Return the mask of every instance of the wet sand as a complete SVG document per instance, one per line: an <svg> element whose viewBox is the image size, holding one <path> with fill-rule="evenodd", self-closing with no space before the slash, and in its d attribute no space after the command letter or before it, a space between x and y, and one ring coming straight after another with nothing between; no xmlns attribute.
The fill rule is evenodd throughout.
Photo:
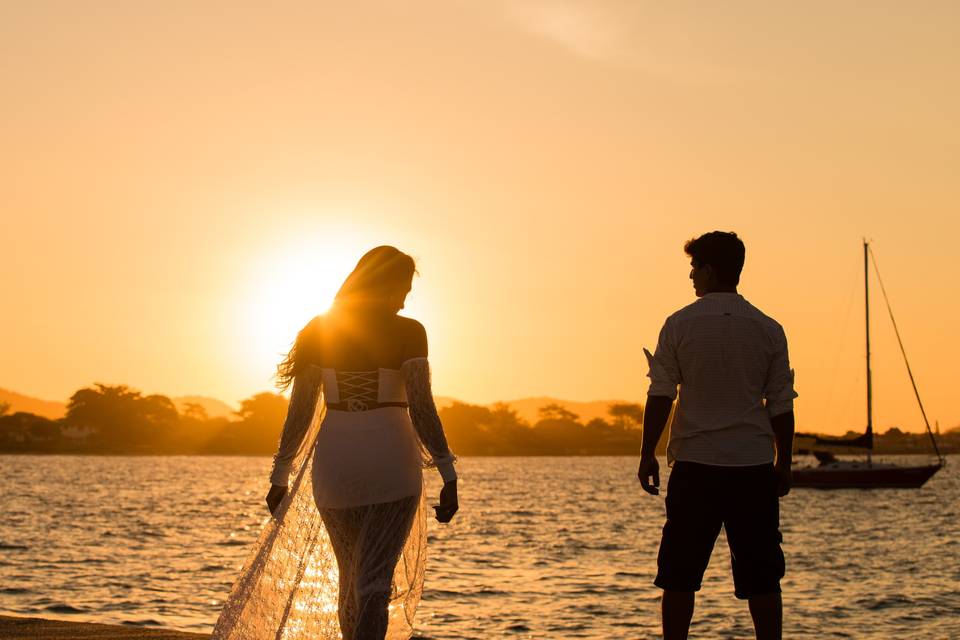
<svg viewBox="0 0 960 640"><path fill-rule="evenodd" d="M208 635L134 626L101 624L50 620L39 618L0 616L0 640L21 640L25 639L38 640L71 640L75 639L90 640L132 640L136 639L161 640L195 640L209 637Z"/></svg>

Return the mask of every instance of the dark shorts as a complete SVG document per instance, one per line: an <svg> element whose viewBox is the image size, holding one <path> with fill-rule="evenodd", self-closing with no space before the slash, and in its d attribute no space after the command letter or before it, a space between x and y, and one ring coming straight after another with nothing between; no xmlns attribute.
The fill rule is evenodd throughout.
<svg viewBox="0 0 960 640"><path fill-rule="evenodd" d="M666 500L667 521L664 526L658 558L658 571L655 584L665 590L686 592L698 591L721 526L725 528L730 552L736 597L741 599L780 592L779 582L785 571L779 528L779 501L773 464L745 467L725 467L678 461L673 466L668 482Z"/></svg>

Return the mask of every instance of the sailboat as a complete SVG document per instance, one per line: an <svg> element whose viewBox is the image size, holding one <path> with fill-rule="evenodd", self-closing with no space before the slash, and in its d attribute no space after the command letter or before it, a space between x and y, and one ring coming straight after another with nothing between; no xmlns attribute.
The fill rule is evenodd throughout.
<svg viewBox="0 0 960 640"><path fill-rule="evenodd" d="M864 435L849 439L831 438L799 433L795 435L794 446L795 452L801 454L813 454L820 464L814 467L795 467L792 473L792 486L827 489L854 488L917 488L921 486L943 467L945 463L926 415L885 289L869 242L863 240L866 319L866 341L867 425ZM872 261L907 369L937 460L935 464L908 466L872 461L873 439L873 403L870 340L869 267ZM867 454L865 460L841 460L836 457L836 453L863 453Z"/></svg>

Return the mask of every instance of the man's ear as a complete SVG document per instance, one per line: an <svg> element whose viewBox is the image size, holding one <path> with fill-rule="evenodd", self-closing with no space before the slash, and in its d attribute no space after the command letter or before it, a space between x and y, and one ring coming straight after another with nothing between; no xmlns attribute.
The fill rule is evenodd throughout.
<svg viewBox="0 0 960 640"><path fill-rule="evenodd" d="M717 285L716 273L712 265L707 264L703 267L706 271L706 280L708 285Z"/></svg>

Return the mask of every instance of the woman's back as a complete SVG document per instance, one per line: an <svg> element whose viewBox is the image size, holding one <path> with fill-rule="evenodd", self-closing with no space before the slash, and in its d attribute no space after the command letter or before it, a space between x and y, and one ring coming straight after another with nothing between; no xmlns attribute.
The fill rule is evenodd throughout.
<svg viewBox="0 0 960 640"><path fill-rule="evenodd" d="M340 311L317 317L311 324L311 352L309 361L323 368L345 371L374 371L381 368L399 370L404 362L413 358L428 356L425 332L420 322L394 314L357 311Z"/></svg>
<svg viewBox="0 0 960 640"><path fill-rule="evenodd" d="M425 355L425 339L419 349L415 337L423 331L416 321L390 314L340 311L316 319L311 330L310 362L320 369L326 413L317 439L313 470L313 486L316 503L320 508L343 508L382 503L416 495L421 492L423 457L408 410L406 390L401 371L404 361Z"/></svg>

